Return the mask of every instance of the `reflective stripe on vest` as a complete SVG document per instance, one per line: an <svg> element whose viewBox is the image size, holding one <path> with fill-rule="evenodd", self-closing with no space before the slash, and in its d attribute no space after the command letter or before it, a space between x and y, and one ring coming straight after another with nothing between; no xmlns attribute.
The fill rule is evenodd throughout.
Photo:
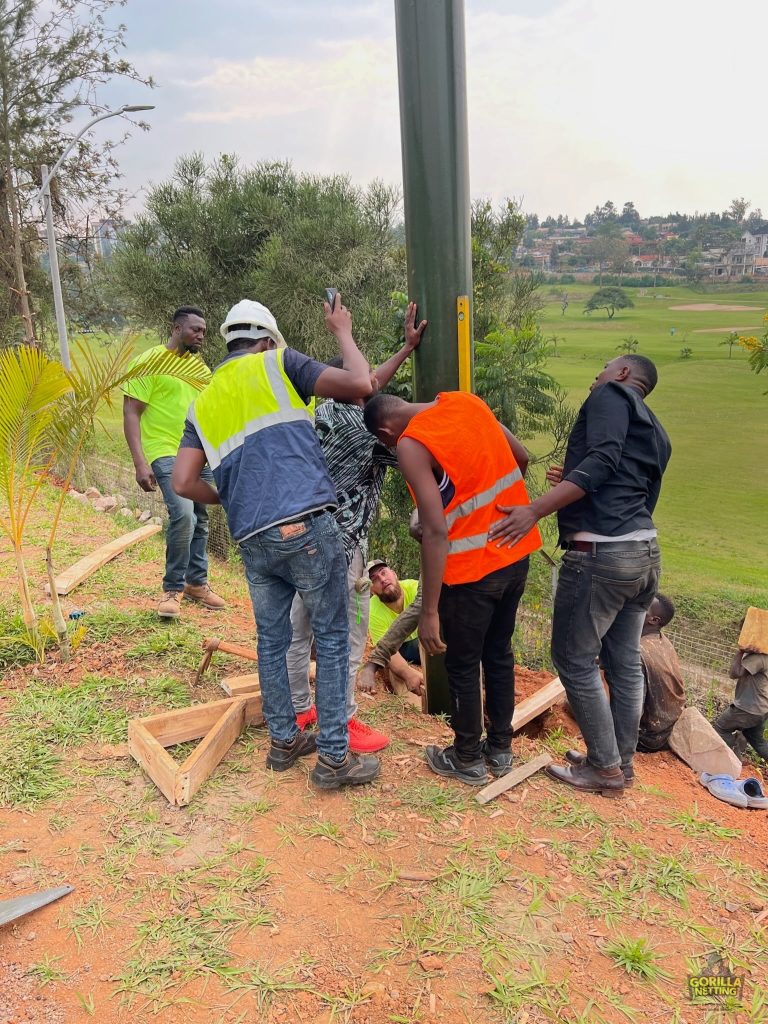
<svg viewBox="0 0 768 1024"><path fill-rule="evenodd" d="M238 430L217 445L210 441L200 423L194 402L187 415L193 424L203 445L208 463L212 471L219 467L223 459L243 445L247 437L276 424L303 421L312 423L313 418L305 405L297 405L291 400L280 363L281 350L270 350L264 354L263 365L267 380L279 409L253 417Z"/></svg>
<svg viewBox="0 0 768 1024"><path fill-rule="evenodd" d="M517 482L523 479L521 471L517 468L499 479L491 487L461 503L445 515L446 523L449 531L459 518L460 519L491 503L497 496ZM454 550L449 544L449 551ZM467 548L457 550L469 550Z"/></svg>

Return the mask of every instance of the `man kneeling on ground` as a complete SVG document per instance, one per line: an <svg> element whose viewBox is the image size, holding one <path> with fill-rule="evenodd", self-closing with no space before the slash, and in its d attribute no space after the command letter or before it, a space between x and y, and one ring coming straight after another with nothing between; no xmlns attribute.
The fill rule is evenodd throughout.
<svg viewBox="0 0 768 1024"><path fill-rule="evenodd" d="M378 558L368 563L366 568L371 582L371 595L369 617L369 634L373 645L379 645L389 630L402 614L415 603L418 593L418 581L413 579L400 579L384 560ZM413 622L411 629L404 637L395 650L391 651L381 667L387 668L394 682L401 681L411 692L420 692L423 680L419 667L420 663L418 640L418 617Z"/></svg>

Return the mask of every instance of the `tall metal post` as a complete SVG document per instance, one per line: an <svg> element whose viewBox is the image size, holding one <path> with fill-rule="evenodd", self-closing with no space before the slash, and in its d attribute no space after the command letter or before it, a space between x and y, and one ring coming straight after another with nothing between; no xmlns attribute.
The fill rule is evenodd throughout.
<svg viewBox="0 0 768 1024"><path fill-rule="evenodd" d="M395 0L409 297L418 303L419 317L429 319L425 343L415 353L414 389L416 401L430 401L440 390L472 390L471 313L472 282L464 21L463 0Z"/></svg>
<svg viewBox="0 0 768 1024"><path fill-rule="evenodd" d="M50 187L50 181L47 165L42 165L41 169L43 185L42 195L44 204L50 272L53 290L58 339L62 365L67 370L71 370L71 365L66 321L63 302L51 200Z"/></svg>

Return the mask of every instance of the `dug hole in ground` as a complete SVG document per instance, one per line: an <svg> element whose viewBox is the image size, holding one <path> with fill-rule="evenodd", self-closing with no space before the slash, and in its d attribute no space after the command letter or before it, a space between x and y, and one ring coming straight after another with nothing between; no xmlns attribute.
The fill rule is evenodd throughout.
<svg viewBox="0 0 768 1024"><path fill-rule="evenodd" d="M162 542L155 536L111 561L64 600L65 611L81 610L87 629L68 665L51 648L43 665L27 662L20 646L5 646L0 729L0 899L68 883L75 893L0 930L0 1022L287 1022L375 1024L437 1020L454 1024L569 1022L760 1020L768 957L767 815L733 808L712 798L672 753L637 756L637 786L621 801L577 794L539 774L482 807L471 789L435 777L423 762L423 746L451 739L443 723L382 692L361 700L361 718L390 735L379 782L355 791L321 794L307 783L312 760L278 776L265 770L267 737L263 728L245 731L187 808L173 809L126 753L127 720L222 696L220 678L252 671L252 665L218 654L199 687L191 684L204 637L215 635L252 646L252 615L240 566L213 562L211 584L231 602L224 617L184 603L180 622L164 624L153 613L162 574ZM746 1009L731 1011L692 1004L686 976L715 952L725 954L745 979ZM132 525L68 502L56 560L60 570ZM548 750L557 757L573 744L576 726L561 706L525 726L513 744L518 764ZM43 555L48 512L43 504L25 550L38 605L45 605ZM12 557L2 551L3 618L14 608ZM518 703L552 677L519 669ZM180 762L192 747L171 750Z"/></svg>

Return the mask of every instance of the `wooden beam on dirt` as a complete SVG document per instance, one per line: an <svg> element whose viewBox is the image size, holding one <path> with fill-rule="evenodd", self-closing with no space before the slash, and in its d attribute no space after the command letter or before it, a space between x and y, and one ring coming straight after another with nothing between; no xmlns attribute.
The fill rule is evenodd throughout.
<svg viewBox="0 0 768 1024"><path fill-rule="evenodd" d="M558 676L548 683L529 697L522 701L516 707L513 715L512 724L513 731L517 731L529 722L565 699L565 690Z"/></svg>
<svg viewBox="0 0 768 1024"><path fill-rule="evenodd" d="M484 788L475 796L478 803L484 804L528 778L552 762L553 758L549 753L544 753L514 769L506 775L496 780Z"/></svg>
<svg viewBox="0 0 768 1024"><path fill-rule="evenodd" d="M159 532L162 527L158 524L148 524L103 545L77 562L58 576L55 581L56 591L59 596L66 596L86 579L104 565L128 548L141 541ZM46 583L46 592L50 594L50 586Z"/></svg>
<svg viewBox="0 0 768 1024"><path fill-rule="evenodd" d="M174 797L174 803L181 807L187 805L200 787L223 758L242 731L245 721L246 699L240 698L233 701L231 705L208 732L198 746L183 763L176 774Z"/></svg>
<svg viewBox="0 0 768 1024"><path fill-rule="evenodd" d="M128 745L130 754L145 771L167 799L176 806L186 806L229 749L245 726L251 724L261 725L264 721L262 711L260 691L241 696L180 709L128 722ZM203 737L202 742L181 765L177 764L165 748Z"/></svg>
<svg viewBox="0 0 768 1024"><path fill-rule="evenodd" d="M220 681L220 686L228 696L233 697L239 696L245 694L250 694L260 690L259 674L257 673L226 677Z"/></svg>

